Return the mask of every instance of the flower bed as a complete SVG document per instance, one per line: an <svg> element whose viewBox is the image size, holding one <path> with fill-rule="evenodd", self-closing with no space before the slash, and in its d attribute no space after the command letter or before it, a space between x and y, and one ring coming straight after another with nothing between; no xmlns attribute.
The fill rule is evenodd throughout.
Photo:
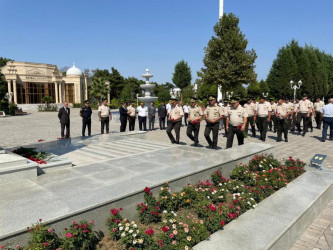
<svg viewBox="0 0 333 250"><path fill-rule="evenodd" d="M111 208L106 224L110 234L102 239L98 245L105 249L190 249L201 241L205 240L213 233L224 228L226 224L237 218L243 213L256 207L258 203L286 185L303 173L305 164L301 161L290 158L281 162L276 159L271 155L257 155L246 165L240 164L232 171L230 179L224 178L220 172L213 173L211 179L194 185L187 185L179 192L172 192L167 182L162 187L156 199L148 186L144 190L144 201L137 204L138 221L131 221L121 216L122 209ZM74 222L70 229L66 230L62 240L57 236L53 230L46 230L47 226L43 224L43 230L36 230L41 224L35 225L31 235L32 240L28 243L30 247L33 241L33 246L41 245L43 249L79 249L85 246L96 246L95 238L92 229L92 225L85 222L78 224ZM36 232L46 237L35 237Z"/></svg>
<svg viewBox="0 0 333 250"><path fill-rule="evenodd" d="M47 162L46 160L49 155L50 157L50 154L45 152L39 152L34 148L30 148L20 147L13 151L13 153L15 153L24 157L39 164L47 164Z"/></svg>

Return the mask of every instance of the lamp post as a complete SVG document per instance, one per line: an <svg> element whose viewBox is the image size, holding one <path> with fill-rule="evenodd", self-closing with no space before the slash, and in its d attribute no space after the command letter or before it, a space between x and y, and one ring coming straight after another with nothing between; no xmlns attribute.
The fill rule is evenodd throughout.
<svg viewBox="0 0 333 250"><path fill-rule="evenodd" d="M298 81L298 85L295 84L294 86L294 83L291 79L290 83L291 89L294 89L294 103L296 99L296 92L299 88L300 90L301 84L302 86L302 81L300 80Z"/></svg>
<svg viewBox="0 0 333 250"><path fill-rule="evenodd" d="M269 94L268 93L267 91L266 93L262 93L262 96L266 98L267 98Z"/></svg>
<svg viewBox="0 0 333 250"><path fill-rule="evenodd" d="M138 106L138 100L139 94L137 92L136 96L137 102L137 108Z"/></svg>
<svg viewBox="0 0 333 250"><path fill-rule="evenodd" d="M193 88L195 93L195 97L197 97L197 89L198 87L196 83L194 84L194 88Z"/></svg>
<svg viewBox="0 0 333 250"><path fill-rule="evenodd" d="M231 99L233 95L233 92L226 92L226 97L229 99Z"/></svg>

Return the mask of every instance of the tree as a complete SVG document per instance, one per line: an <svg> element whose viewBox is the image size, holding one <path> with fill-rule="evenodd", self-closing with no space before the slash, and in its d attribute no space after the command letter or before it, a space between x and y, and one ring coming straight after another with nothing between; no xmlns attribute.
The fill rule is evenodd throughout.
<svg viewBox="0 0 333 250"><path fill-rule="evenodd" d="M248 96L257 97L261 95L262 95L261 88L260 89L260 85L256 80L252 82L248 85L247 90L247 94Z"/></svg>
<svg viewBox="0 0 333 250"><path fill-rule="evenodd" d="M264 93L268 93L269 91L269 87L266 81L262 80L259 82L260 91L260 95L262 95Z"/></svg>
<svg viewBox="0 0 333 250"><path fill-rule="evenodd" d="M13 61L13 60L6 58L0 57L0 100L2 100L8 92L8 84L4 76L1 72L1 68L6 65L8 61Z"/></svg>
<svg viewBox="0 0 333 250"><path fill-rule="evenodd" d="M90 84L89 85L89 94L97 100L99 104L102 102L102 99L106 98L110 90L109 86L106 83L105 85L106 81L104 78L93 78Z"/></svg>
<svg viewBox="0 0 333 250"><path fill-rule="evenodd" d="M162 101L167 102L169 101L171 97L170 94L170 89L174 88L174 85L170 83L166 82L165 84L160 84L160 85L156 83L156 88L155 86L154 92L160 102Z"/></svg>
<svg viewBox="0 0 333 250"><path fill-rule="evenodd" d="M112 67L111 70L109 81L110 82L110 86L111 98L114 98L121 99L121 92L124 87L125 81L123 75L122 77L118 70Z"/></svg>
<svg viewBox="0 0 333 250"><path fill-rule="evenodd" d="M173 82L177 87L181 89L181 101L183 98L183 89L190 85L191 83L192 78L191 74L191 70L187 63L183 60L182 60L175 65L175 70L173 74L172 80Z"/></svg>
<svg viewBox="0 0 333 250"><path fill-rule="evenodd" d="M209 90L217 89L218 84L222 86L223 91L230 91L244 84L248 84L256 79L256 75L254 71L255 66L254 63L257 56L254 50L247 50L248 41L245 39L245 35L240 31L239 24L239 18L231 13L229 14L225 14L214 27L214 31L216 35L211 38L205 50L205 56L203 60L204 66L198 74L203 80L203 85L209 85L210 87L204 87L205 90L211 89ZM215 84L215 88L211 87Z"/></svg>
<svg viewBox="0 0 333 250"><path fill-rule="evenodd" d="M66 76L66 73L69 68L71 68L69 66L65 66L61 68L60 67L60 72L62 72L62 75L65 76Z"/></svg>

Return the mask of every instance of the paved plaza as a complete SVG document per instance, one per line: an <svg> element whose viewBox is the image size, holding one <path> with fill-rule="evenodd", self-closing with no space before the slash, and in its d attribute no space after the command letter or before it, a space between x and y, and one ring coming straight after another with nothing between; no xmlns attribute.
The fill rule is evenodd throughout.
<svg viewBox="0 0 333 250"><path fill-rule="evenodd" d="M46 143L56 140L60 135L60 124L56 113L49 113L31 112L25 116L8 117L0 118L0 125L2 133L0 136L0 146L6 148L10 148L23 145L36 144L40 139L44 139ZM314 128L314 131L307 133L305 137L294 134L289 134L289 142L276 142L276 135L272 132L268 132L268 137L265 143L274 145L276 158L286 158L290 156L300 159L308 163L314 154L319 153L329 155L324 165L328 168L333 169L333 164L332 151L333 142L328 140L325 143L321 142L321 131ZM296 243L292 249L333 249L333 201L331 201L318 218L313 223ZM79 116L79 109L72 109L71 116L71 137L81 136L81 119ZM156 141L169 143L169 139L164 130L155 129L147 134L147 139ZM97 115L97 111L94 111L92 122L92 134L100 134L100 125ZM223 130L220 132L218 145L220 149L216 152L222 152L226 145L226 139L223 135ZM186 127L181 127L181 144L193 144L186 135ZM203 134L205 125L203 121L199 137L201 147L206 147L207 143ZM118 132L120 124L116 121L111 121L110 128L110 132ZM249 137L245 139L245 144L250 142L263 143L257 138ZM135 151L135 147L128 145L129 149ZM237 140L235 137L234 147L237 147Z"/></svg>

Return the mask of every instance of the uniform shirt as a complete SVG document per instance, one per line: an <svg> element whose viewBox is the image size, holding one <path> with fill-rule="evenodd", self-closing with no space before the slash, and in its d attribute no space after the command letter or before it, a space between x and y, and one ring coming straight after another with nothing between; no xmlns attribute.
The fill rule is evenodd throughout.
<svg viewBox="0 0 333 250"><path fill-rule="evenodd" d="M252 101L250 104L246 103L245 102L244 107L247 111L248 115L248 117L253 117L255 113L255 105Z"/></svg>
<svg viewBox="0 0 333 250"><path fill-rule="evenodd" d="M323 117L326 117L333 118L333 104L330 103L326 105L321 109L321 111L319 112L323 113Z"/></svg>
<svg viewBox="0 0 333 250"><path fill-rule="evenodd" d="M129 116L134 117L135 117L136 113L136 109L131 105L126 109L130 112L129 115Z"/></svg>
<svg viewBox="0 0 333 250"><path fill-rule="evenodd" d="M229 122L230 125L232 126L236 126L243 125L245 116L246 117L248 117L248 113L246 108L244 108L239 105L237 108L231 107L228 112Z"/></svg>
<svg viewBox="0 0 333 250"><path fill-rule="evenodd" d="M90 107L85 107L85 106L81 108L80 113L81 113L83 118L87 118L89 119L91 118L92 110Z"/></svg>
<svg viewBox="0 0 333 250"><path fill-rule="evenodd" d="M189 113L189 106L185 105L186 106L183 106L184 113Z"/></svg>
<svg viewBox="0 0 333 250"><path fill-rule="evenodd" d="M283 117L283 116L290 112L290 106L288 102L288 104L286 103L281 104L283 105L278 104L276 107L276 111L275 111L276 113L279 117L281 120Z"/></svg>
<svg viewBox="0 0 333 250"><path fill-rule="evenodd" d="M201 108L197 105L194 107L190 106L189 109L189 114L191 121L196 120L201 116L203 115L203 112Z"/></svg>
<svg viewBox="0 0 333 250"><path fill-rule="evenodd" d="M295 109L295 105L293 103L289 102L288 103L284 103L288 105L288 112L294 111Z"/></svg>
<svg viewBox="0 0 333 250"><path fill-rule="evenodd" d="M147 108L146 107L142 107L140 106L136 108L138 109L137 110L138 116L142 117L146 117Z"/></svg>
<svg viewBox="0 0 333 250"><path fill-rule="evenodd" d="M311 105L309 100L304 100L306 101L300 100L299 103L299 112L304 113L308 113L309 109L310 107L311 109Z"/></svg>
<svg viewBox="0 0 333 250"><path fill-rule="evenodd" d="M183 108L181 106L177 105L174 108L173 106L170 112L170 116L172 120L173 119L180 117L178 116L184 116ZM181 120L181 118L177 119L180 120Z"/></svg>
<svg viewBox="0 0 333 250"><path fill-rule="evenodd" d="M216 104L213 106L208 106L205 111L204 114L204 115L208 115L207 116L210 121L218 118L223 115L225 115L224 111L221 107Z"/></svg>
<svg viewBox="0 0 333 250"><path fill-rule="evenodd" d="M98 112L101 112L101 117L108 117L110 113L110 108L109 106L101 105L100 107L99 105Z"/></svg>
<svg viewBox="0 0 333 250"><path fill-rule="evenodd" d="M272 110L270 103L264 102L266 103L259 103L256 110L258 112L258 116L261 117L267 117Z"/></svg>
<svg viewBox="0 0 333 250"><path fill-rule="evenodd" d="M316 112L320 112L321 110L324 106L324 102L322 101L318 102L315 102L314 104L314 108Z"/></svg>
<svg viewBox="0 0 333 250"><path fill-rule="evenodd" d="M277 104L276 103L272 103L274 104L271 104L272 112L273 114L275 112Z"/></svg>
<svg viewBox="0 0 333 250"><path fill-rule="evenodd" d="M295 103L294 106L294 110L296 111L299 107L299 103Z"/></svg>
<svg viewBox="0 0 333 250"><path fill-rule="evenodd" d="M223 112L224 116L228 116L228 112L230 108L229 104L226 106L221 107L223 108L223 109L224 114Z"/></svg>

